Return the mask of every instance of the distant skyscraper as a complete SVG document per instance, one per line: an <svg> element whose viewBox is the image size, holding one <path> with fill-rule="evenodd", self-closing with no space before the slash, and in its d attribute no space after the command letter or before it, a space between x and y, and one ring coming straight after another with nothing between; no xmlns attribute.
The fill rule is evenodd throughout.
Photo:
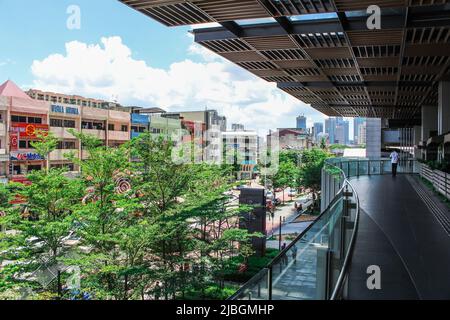
<svg viewBox="0 0 450 320"><path fill-rule="evenodd" d="M366 132L361 129L362 126L366 127L366 119L364 118L354 118L354 134L353 136L354 144L361 144L360 142L360 141L364 141L362 144L366 144L365 143L365 137L361 137L361 132Z"/></svg>
<svg viewBox="0 0 450 320"><path fill-rule="evenodd" d="M328 135L330 144L334 144L335 142L336 121L336 118L329 118L325 120L325 133Z"/></svg>
<svg viewBox="0 0 450 320"><path fill-rule="evenodd" d="M296 120L297 124L296 128L302 130L307 131L307 118L304 116L298 116Z"/></svg>
<svg viewBox="0 0 450 320"><path fill-rule="evenodd" d="M350 141L349 136L349 121L344 120L342 117L334 118L333 117L325 120L325 133L328 134L330 144L341 144L348 145Z"/></svg>
<svg viewBox="0 0 450 320"><path fill-rule="evenodd" d="M316 142L319 142L319 135L324 133L324 124L322 123L314 123L314 138Z"/></svg>
<svg viewBox="0 0 450 320"><path fill-rule="evenodd" d="M367 138L367 127L366 122L359 126L358 130L358 141L355 142L355 144L357 144L361 146L366 144Z"/></svg>

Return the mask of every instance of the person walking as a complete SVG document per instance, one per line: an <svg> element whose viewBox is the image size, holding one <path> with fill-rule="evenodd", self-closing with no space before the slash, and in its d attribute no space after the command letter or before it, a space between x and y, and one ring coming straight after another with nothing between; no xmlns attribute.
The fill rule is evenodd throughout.
<svg viewBox="0 0 450 320"><path fill-rule="evenodd" d="M291 250L292 250L292 257L294 265L296 265L297 261L297 253L298 249L297 249L296 245L294 245Z"/></svg>
<svg viewBox="0 0 450 320"><path fill-rule="evenodd" d="M397 176L397 172L399 159L399 155L395 150L391 153L390 157L392 166L392 176L395 177Z"/></svg>

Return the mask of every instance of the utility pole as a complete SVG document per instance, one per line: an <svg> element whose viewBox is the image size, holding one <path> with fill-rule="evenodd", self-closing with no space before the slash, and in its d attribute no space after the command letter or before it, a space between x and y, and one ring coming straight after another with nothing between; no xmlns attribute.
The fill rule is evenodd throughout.
<svg viewBox="0 0 450 320"><path fill-rule="evenodd" d="M281 251L282 243L281 245L282 241L282 216L280 216L279 232L279 251Z"/></svg>

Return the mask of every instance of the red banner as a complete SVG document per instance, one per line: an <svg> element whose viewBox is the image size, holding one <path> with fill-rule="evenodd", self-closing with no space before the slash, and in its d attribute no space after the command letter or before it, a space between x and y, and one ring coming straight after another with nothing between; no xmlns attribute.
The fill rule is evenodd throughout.
<svg viewBox="0 0 450 320"><path fill-rule="evenodd" d="M18 133L20 137L36 138L36 131L49 131L49 126L44 124L37 124L17 123L13 123L11 127L11 131L14 133Z"/></svg>
<svg viewBox="0 0 450 320"><path fill-rule="evenodd" d="M15 132L11 132L13 133L10 133L10 150L12 151L16 151L18 150L19 140L19 133Z"/></svg>

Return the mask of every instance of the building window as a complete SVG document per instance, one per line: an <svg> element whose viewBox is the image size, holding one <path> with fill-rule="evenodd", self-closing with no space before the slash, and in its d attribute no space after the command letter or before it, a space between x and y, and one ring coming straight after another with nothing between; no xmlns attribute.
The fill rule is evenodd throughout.
<svg viewBox="0 0 450 320"><path fill-rule="evenodd" d="M59 127L59 128L63 127L63 120L59 119L50 119L50 126L55 127Z"/></svg>
<svg viewBox="0 0 450 320"><path fill-rule="evenodd" d="M42 169L41 165L29 165L27 169L28 172L34 171L38 171Z"/></svg>
<svg viewBox="0 0 450 320"><path fill-rule="evenodd" d="M104 130L104 124L99 122L93 122L83 121L82 124L82 129L87 129Z"/></svg>
<svg viewBox="0 0 450 320"><path fill-rule="evenodd" d="M11 121L15 123L25 123L27 122L27 118L24 116L20 116L12 115L11 117Z"/></svg>
<svg viewBox="0 0 450 320"><path fill-rule="evenodd" d="M73 120L64 120L64 128L75 128L76 126L76 122Z"/></svg>
<svg viewBox="0 0 450 320"><path fill-rule="evenodd" d="M104 124L102 123L94 123L94 127L98 130L104 130Z"/></svg>
<svg viewBox="0 0 450 320"><path fill-rule="evenodd" d="M16 175L21 175L21 166L19 165L14 165L13 168L13 173L11 174Z"/></svg>
<svg viewBox="0 0 450 320"><path fill-rule="evenodd" d="M42 118L32 117L28 117L28 123L33 124L42 124Z"/></svg>
<svg viewBox="0 0 450 320"><path fill-rule="evenodd" d="M75 141L59 141L57 145L57 149L60 150L72 150L76 149L76 146Z"/></svg>
<svg viewBox="0 0 450 320"><path fill-rule="evenodd" d="M128 126L126 125L122 125L121 127L121 131L124 132L128 132Z"/></svg>
<svg viewBox="0 0 450 320"><path fill-rule="evenodd" d="M114 131L115 129L115 128L114 124L108 124L108 130L110 131Z"/></svg>
<svg viewBox="0 0 450 320"><path fill-rule="evenodd" d="M19 148L22 149L33 149L32 145L33 141L29 140L20 140L19 143Z"/></svg>
<svg viewBox="0 0 450 320"><path fill-rule="evenodd" d="M91 122L87 122L83 121L82 124L82 129L93 129L93 123Z"/></svg>

